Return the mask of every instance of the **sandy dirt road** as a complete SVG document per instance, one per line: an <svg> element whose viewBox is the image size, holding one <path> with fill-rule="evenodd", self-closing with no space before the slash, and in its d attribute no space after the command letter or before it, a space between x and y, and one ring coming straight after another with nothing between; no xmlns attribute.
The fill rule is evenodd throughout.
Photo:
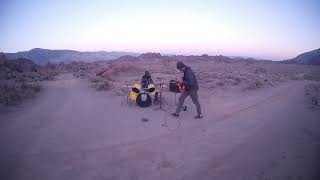
<svg viewBox="0 0 320 180"><path fill-rule="evenodd" d="M198 121L191 118L192 112L187 112L181 115L179 128L173 131L163 126L165 114L163 112L120 105L123 99L108 96L97 92L90 88L86 82L75 78L69 74L61 75L56 81L46 83L45 90L38 98L13 109L8 113L0 114L0 133L0 179L42 180L71 179L83 180L92 179L244 179L318 179L320 175L317 171L320 166L320 113L319 109L310 108L305 98L303 89L305 82L289 82L279 86L247 94L224 97L214 97L201 100L206 118ZM178 121L167 116L167 120L170 127L176 127ZM148 118L149 122L141 122L141 118Z"/></svg>

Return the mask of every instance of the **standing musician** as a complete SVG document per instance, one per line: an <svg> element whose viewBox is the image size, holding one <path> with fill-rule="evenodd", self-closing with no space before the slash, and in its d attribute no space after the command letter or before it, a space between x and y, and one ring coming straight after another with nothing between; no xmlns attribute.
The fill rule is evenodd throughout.
<svg viewBox="0 0 320 180"><path fill-rule="evenodd" d="M201 113L201 107L198 98L198 90L199 88L197 80L195 75L191 68L187 66L183 63L182 62L178 62L177 65L177 69L184 73L183 80L182 82L184 86L185 87L180 96L179 99L178 105L175 113L172 113L173 116L178 117L179 117L179 114L183 106L183 104L186 98L190 95L191 98L196 107L197 111L197 116L194 117L197 119L199 119L203 117Z"/></svg>

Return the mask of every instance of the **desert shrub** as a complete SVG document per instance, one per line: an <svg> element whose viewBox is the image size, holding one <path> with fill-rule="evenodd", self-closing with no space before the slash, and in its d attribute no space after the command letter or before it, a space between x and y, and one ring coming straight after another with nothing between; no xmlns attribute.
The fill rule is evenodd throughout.
<svg viewBox="0 0 320 180"><path fill-rule="evenodd" d="M219 86L224 86L225 85L224 82L220 81L215 84Z"/></svg>
<svg viewBox="0 0 320 180"><path fill-rule="evenodd" d="M101 78L109 81L114 81L114 80L111 75L110 75L107 73L103 74L102 73Z"/></svg>
<svg viewBox="0 0 320 180"><path fill-rule="evenodd" d="M41 91L41 87L39 84L35 83L27 83L25 82L21 83L12 81L8 81L6 82L1 82L0 85L0 104L9 105L19 104L23 99L34 97L37 93Z"/></svg>
<svg viewBox="0 0 320 180"><path fill-rule="evenodd" d="M241 83L241 79L239 77L235 77L234 79L233 77L234 81L233 84L236 85L240 84Z"/></svg>
<svg viewBox="0 0 320 180"><path fill-rule="evenodd" d="M305 94L309 100L309 102L310 102L314 105L319 105L320 97L320 84L316 84L313 83L305 85L304 90L305 88Z"/></svg>
<svg viewBox="0 0 320 180"><path fill-rule="evenodd" d="M110 90L111 86L109 82L107 81L100 81L102 82L97 82L96 85L96 90L101 91L105 91Z"/></svg>
<svg viewBox="0 0 320 180"><path fill-rule="evenodd" d="M37 93L41 91L42 87L37 83L38 84L33 84L30 86L33 91Z"/></svg>
<svg viewBox="0 0 320 180"><path fill-rule="evenodd" d="M102 79L98 77L92 77L90 80L91 83L97 83L102 81Z"/></svg>
<svg viewBox="0 0 320 180"><path fill-rule="evenodd" d="M265 68L259 67L255 69L254 72L254 73L259 74L266 74L267 72L267 70Z"/></svg>
<svg viewBox="0 0 320 180"><path fill-rule="evenodd" d="M96 89L98 91L105 91L110 90L111 86L111 85L110 81L104 78L97 76L93 76L95 77L91 77L89 81L90 81L91 84L92 82L92 87Z"/></svg>
<svg viewBox="0 0 320 180"><path fill-rule="evenodd" d="M316 74L315 74L308 73L304 74L303 78L307 80L309 80L320 81L320 75Z"/></svg>
<svg viewBox="0 0 320 180"><path fill-rule="evenodd" d="M253 90L256 89L262 88L264 85L264 81L260 80L255 80L251 82L249 82L249 84L245 89Z"/></svg>

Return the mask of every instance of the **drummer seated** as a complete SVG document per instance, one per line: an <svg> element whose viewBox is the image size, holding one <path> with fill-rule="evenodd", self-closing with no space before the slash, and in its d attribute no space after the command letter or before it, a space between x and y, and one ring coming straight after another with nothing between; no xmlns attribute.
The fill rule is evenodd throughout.
<svg viewBox="0 0 320 180"><path fill-rule="evenodd" d="M150 71L145 71L145 73L142 78L141 81L142 89L148 89L148 85L151 84L153 84L153 81L151 76L149 72ZM158 102L158 92L155 92L153 104L157 104Z"/></svg>
<svg viewBox="0 0 320 180"><path fill-rule="evenodd" d="M142 77L141 81L142 89L144 89L148 88L149 83L150 84L153 84L153 81L150 75L149 71L145 71L145 75Z"/></svg>

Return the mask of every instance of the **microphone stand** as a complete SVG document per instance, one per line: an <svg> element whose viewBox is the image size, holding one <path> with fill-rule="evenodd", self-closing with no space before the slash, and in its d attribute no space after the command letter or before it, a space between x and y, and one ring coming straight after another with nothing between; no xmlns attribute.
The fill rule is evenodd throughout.
<svg viewBox="0 0 320 180"><path fill-rule="evenodd" d="M161 83L157 85L160 87L159 98L160 98L159 103L159 108L153 110L161 110L166 111L168 110L163 109L162 104L162 91L164 86L165 88L165 84Z"/></svg>

